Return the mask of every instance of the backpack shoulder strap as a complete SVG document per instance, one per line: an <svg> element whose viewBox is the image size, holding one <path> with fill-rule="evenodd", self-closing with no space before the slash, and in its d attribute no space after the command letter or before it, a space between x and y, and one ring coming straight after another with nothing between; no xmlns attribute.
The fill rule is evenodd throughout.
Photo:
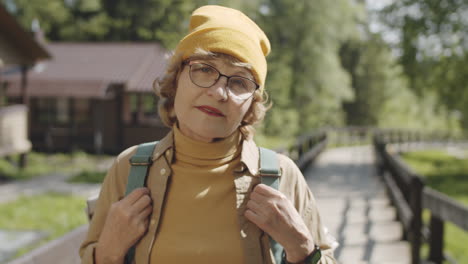
<svg viewBox="0 0 468 264"><path fill-rule="evenodd" d="M129 160L131 165L130 172L128 178L128 182L126 188L125 197L137 188L144 187L145 185L149 169L152 164L152 156L154 149L158 142L157 140L153 142L143 143L138 146L135 154ZM133 262L135 253L135 245L133 245L128 251L125 258L125 264L130 264Z"/></svg>
<svg viewBox="0 0 468 264"><path fill-rule="evenodd" d="M281 174L281 170L279 165L279 161L276 152L272 150L265 148L259 147L260 170L259 168L261 179L261 183L271 187L279 191L279 183ZM269 236L270 245L276 264L284 263L283 252L284 250L282 246L270 237Z"/></svg>
<svg viewBox="0 0 468 264"><path fill-rule="evenodd" d="M128 183L127 183L125 196L132 192L135 188L144 187L149 168L152 164L152 155L155 147L158 141L153 142L144 143L139 145L135 154L130 158L130 162L131 166L130 171L128 178Z"/></svg>
<svg viewBox="0 0 468 264"><path fill-rule="evenodd" d="M279 165L279 163L276 152L267 148L259 147L260 167L259 171L261 176L261 181L262 183L271 187L277 190L279 189L279 180L281 175L281 171Z"/></svg>

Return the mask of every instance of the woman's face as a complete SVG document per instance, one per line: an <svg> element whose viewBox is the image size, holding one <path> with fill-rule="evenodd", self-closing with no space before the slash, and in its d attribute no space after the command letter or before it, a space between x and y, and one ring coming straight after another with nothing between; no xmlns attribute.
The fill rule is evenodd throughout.
<svg viewBox="0 0 468 264"><path fill-rule="evenodd" d="M215 84L207 88L200 87L193 83L190 77L190 67L187 63L181 72L177 83L177 87L174 105L174 109L179 123L179 128L184 135L196 140L207 142L211 142L216 138L225 138L232 134L240 125L246 113L249 109L252 103L252 96L245 100L240 100L233 96L228 95L227 81L227 77L220 77ZM248 69L232 65L232 63L224 59L216 58L207 60L191 60L189 63L193 65L200 63L208 65L214 68L224 75L231 76L241 76L249 79L253 79L252 75ZM202 68L205 72L208 69Z"/></svg>

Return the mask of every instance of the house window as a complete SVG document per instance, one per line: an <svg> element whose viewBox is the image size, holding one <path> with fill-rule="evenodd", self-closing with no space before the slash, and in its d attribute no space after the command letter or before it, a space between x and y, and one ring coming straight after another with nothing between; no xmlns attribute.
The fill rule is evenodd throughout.
<svg viewBox="0 0 468 264"><path fill-rule="evenodd" d="M61 124L65 124L69 123L70 119L69 106L69 99L67 98L57 98L56 101L56 120L55 118L56 123Z"/></svg>
<svg viewBox="0 0 468 264"><path fill-rule="evenodd" d="M135 114L138 112L138 94L131 94L129 95L130 113Z"/></svg>
<svg viewBox="0 0 468 264"><path fill-rule="evenodd" d="M78 124L87 123L91 120L90 111L90 100L86 99L57 98L50 98L42 97L40 98L35 98L34 102L36 102L31 105L34 107L34 113L39 123L53 124L64 125L72 123L72 118L75 118L75 122ZM71 117L73 113L74 117Z"/></svg>
<svg viewBox="0 0 468 264"><path fill-rule="evenodd" d="M56 99L54 98L49 98L43 97L45 98L38 98L37 101L37 109L38 121L41 123L55 123L57 114L56 111Z"/></svg>
<svg viewBox="0 0 468 264"><path fill-rule="evenodd" d="M143 111L145 116L151 117L156 116L157 112L157 99L155 95L153 94L142 94L143 100Z"/></svg>
<svg viewBox="0 0 468 264"><path fill-rule="evenodd" d="M87 123L91 120L90 117L91 116L90 109L91 109L90 104L90 100L88 99L83 99L79 98L81 99L75 99L74 106L74 111L76 123L80 124L81 123Z"/></svg>

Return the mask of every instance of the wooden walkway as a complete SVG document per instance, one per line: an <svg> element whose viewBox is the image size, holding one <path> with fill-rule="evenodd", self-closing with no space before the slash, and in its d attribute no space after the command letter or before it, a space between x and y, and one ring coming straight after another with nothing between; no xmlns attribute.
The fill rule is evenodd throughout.
<svg viewBox="0 0 468 264"><path fill-rule="evenodd" d="M331 149L322 153L315 162L313 166L310 166L303 172L316 198L321 213L322 221L329 231L337 240L339 244L335 251L335 256L341 263L350 264L356 263L383 264L402 264L411 262L410 246L406 241L402 241L403 233L402 226L396 219L396 210L391 205L383 183L376 174L374 164L374 155L371 147L352 147Z"/></svg>

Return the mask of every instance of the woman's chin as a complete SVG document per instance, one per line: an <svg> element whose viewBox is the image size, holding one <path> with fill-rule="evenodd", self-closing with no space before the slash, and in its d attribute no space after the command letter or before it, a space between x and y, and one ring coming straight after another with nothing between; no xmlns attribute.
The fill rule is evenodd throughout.
<svg viewBox="0 0 468 264"><path fill-rule="evenodd" d="M228 137L231 134L226 131L218 129L214 129L204 128L194 132L200 137L206 139L207 142L214 141Z"/></svg>

